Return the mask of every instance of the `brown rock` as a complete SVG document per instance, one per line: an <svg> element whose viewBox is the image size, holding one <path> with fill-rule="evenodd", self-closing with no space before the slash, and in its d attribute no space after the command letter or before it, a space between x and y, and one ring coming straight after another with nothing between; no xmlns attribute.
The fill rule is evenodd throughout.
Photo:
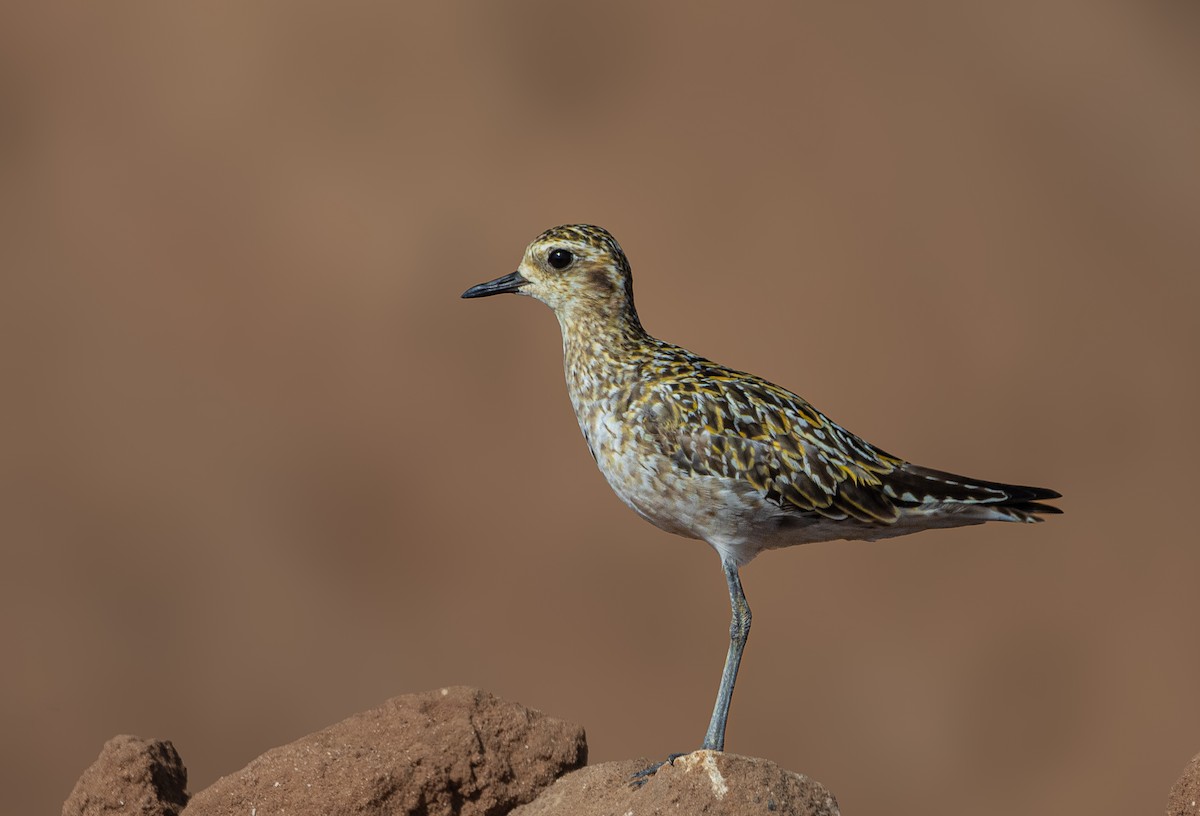
<svg viewBox="0 0 1200 816"><path fill-rule="evenodd" d="M250 814L420 814L424 816L498 816L532 799L560 775L587 762L584 729L475 689L459 687L393 698L382 705L260 756L239 772L226 776L193 797L184 816L246 816Z"/></svg>
<svg viewBox="0 0 1200 816"><path fill-rule="evenodd" d="M1200 808L1197 803L1200 802L1200 754L1196 754L1185 768L1182 774L1170 791L1166 812L1168 816L1200 816Z"/></svg>
<svg viewBox="0 0 1200 816"><path fill-rule="evenodd" d="M168 741L144 740L134 736L122 735L113 738L106 743L96 761L84 771L62 808L62 816L99 816L103 814L122 813L140 816L177 816L187 802L187 772L173 745Z"/></svg>
<svg viewBox="0 0 1200 816"><path fill-rule="evenodd" d="M746 816L750 814L777 814L781 816L838 816L839 810L835 799L822 785L802 775L785 770L767 760L709 751L698 751L677 759L673 765L664 765L639 788L629 785L631 774L651 764L644 759L601 764L573 772L557 781L534 801L513 811L511 816L607 816L631 813L646 816L687 814L691 816Z"/></svg>

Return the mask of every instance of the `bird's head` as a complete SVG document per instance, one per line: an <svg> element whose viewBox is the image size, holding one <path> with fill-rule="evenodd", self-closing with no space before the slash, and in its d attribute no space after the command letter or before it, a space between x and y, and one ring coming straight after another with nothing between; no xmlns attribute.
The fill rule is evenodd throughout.
<svg viewBox="0 0 1200 816"><path fill-rule="evenodd" d="M468 289L461 297L472 298L504 293L514 293L531 296L550 306L561 319L584 315L616 317L629 316L635 317L630 266L621 247L609 232L597 226L578 224L558 226L543 233L528 246L519 267L515 272Z"/></svg>

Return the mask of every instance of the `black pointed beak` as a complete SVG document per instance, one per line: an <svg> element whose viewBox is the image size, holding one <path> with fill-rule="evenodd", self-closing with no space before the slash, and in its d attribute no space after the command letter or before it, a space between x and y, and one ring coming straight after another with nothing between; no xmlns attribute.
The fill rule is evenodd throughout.
<svg viewBox="0 0 1200 816"><path fill-rule="evenodd" d="M476 298L505 293L516 293L520 291L520 287L528 282L519 272L514 272L496 279L476 285L465 291L460 297L465 298Z"/></svg>

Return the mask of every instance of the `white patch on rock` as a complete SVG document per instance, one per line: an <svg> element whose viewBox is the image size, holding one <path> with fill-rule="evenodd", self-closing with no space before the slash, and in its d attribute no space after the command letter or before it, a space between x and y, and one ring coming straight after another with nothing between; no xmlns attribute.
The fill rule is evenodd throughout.
<svg viewBox="0 0 1200 816"><path fill-rule="evenodd" d="M720 771L716 764L714 752L706 751L704 754L703 764L705 769L708 774L715 795L718 800L722 799L728 792L729 788Z"/></svg>

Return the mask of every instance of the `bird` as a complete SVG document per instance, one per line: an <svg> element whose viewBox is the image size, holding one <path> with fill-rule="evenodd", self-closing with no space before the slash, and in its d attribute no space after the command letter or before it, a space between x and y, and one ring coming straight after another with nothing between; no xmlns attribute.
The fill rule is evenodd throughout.
<svg viewBox="0 0 1200 816"><path fill-rule="evenodd" d="M720 556L731 604L730 640L715 703L701 750L723 751L731 701L752 620L739 571L764 550L842 539L874 541L936 528L951 528L993 521L1032 523L1062 510L1043 501L1062 497L1057 491L965 477L917 465L885 451L839 426L801 397L758 376L727 367L646 333L635 306L631 267L623 249L609 231L586 223L552 227L530 242L515 272L466 289L463 299L511 293L535 298L553 309L561 328L566 385L578 423L595 463L616 495L638 515L664 531L707 542ZM665 763L658 763L635 775L643 780Z"/></svg>

